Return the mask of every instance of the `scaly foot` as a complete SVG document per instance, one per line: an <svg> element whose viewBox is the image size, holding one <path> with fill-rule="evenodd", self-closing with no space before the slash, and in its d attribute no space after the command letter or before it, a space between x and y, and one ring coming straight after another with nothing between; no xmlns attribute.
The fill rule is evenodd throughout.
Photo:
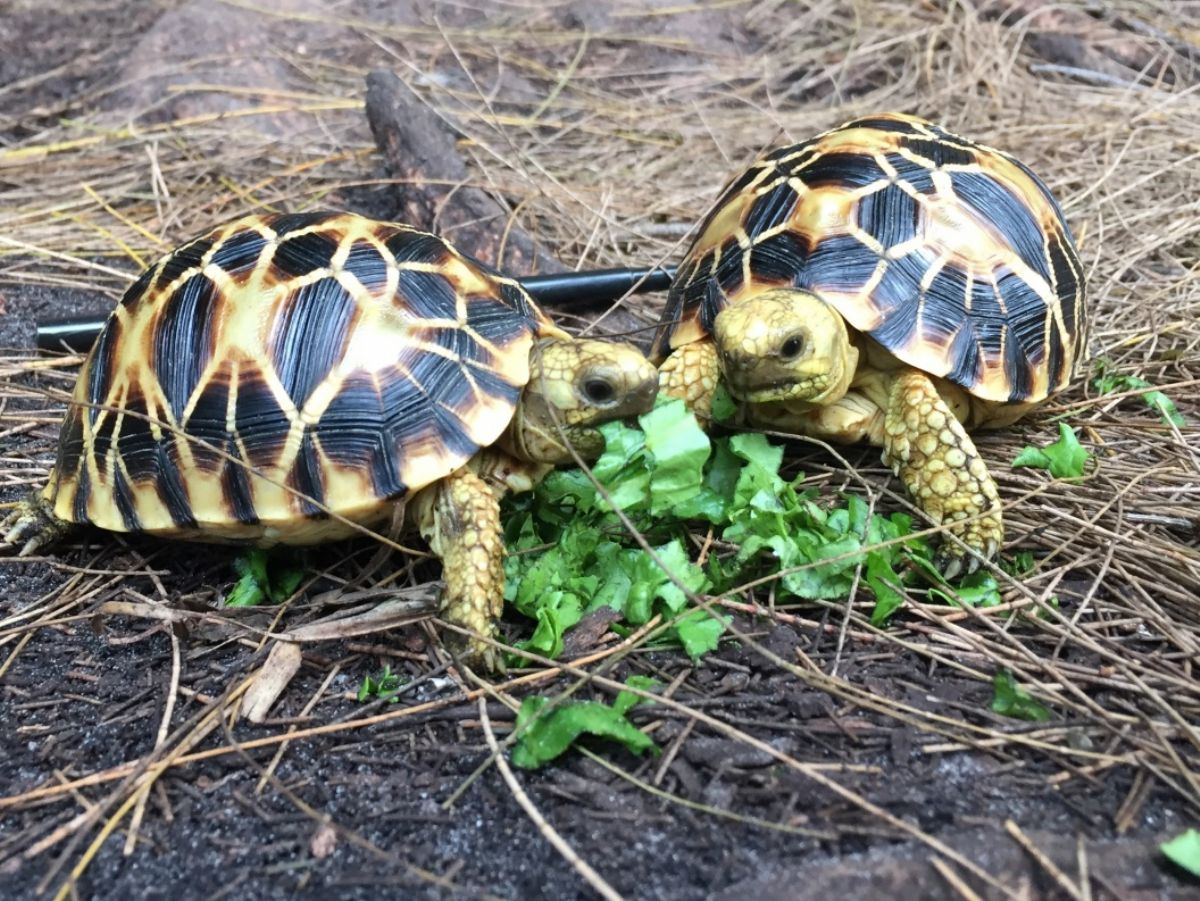
<svg viewBox="0 0 1200 901"><path fill-rule="evenodd" d="M0 545L5 546L21 545L18 556L29 556L41 547L51 545L73 528L73 524L58 518L54 513L52 504L39 490L18 503L14 509L0 524Z"/></svg>
<svg viewBox="0 0 1200 901"><path fill-rule="evenodd" d="M498 500L486 482L466 467L417 494L411 503L415 519L422 534L442 562L445 585L441 606L446 620L478 635L465 640L468 659L477 659L490 671L500 670L502 662L496 648L485 640L494 637L503 606L504 582L504 552Z"/></svg>
<svg viewBox="0 0 1200 901"><path fill-rule="evenodd" d="M689 409L693 411L703 427L709 425L712 419L712 402L721 374L716 348L711 339L686 345L675 350L659 367L659 390L666 395L683 399Z"/></svg>
<svg viewBox="0 0 1200 901"><path fill-rule="evenodd" d="M886 416L883 460L899 476L919 507L936 523L946 525L975 554L969 554L958 542L944 541L935 562L947 578L978 569L981 561L994 558L1003 541L1002 512L995 483L966 432L926 374L910 369L896 378L891 390Z"/></svg>

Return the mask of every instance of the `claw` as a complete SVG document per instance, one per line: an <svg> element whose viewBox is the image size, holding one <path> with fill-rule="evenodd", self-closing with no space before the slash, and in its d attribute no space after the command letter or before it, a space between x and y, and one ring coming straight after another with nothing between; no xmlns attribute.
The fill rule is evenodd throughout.
<svg viewBox="0 0 1200 901"><path fill-rule="evenodd" d="M497 649L489 645L486 650L481 653L480 660L481 664L489 673L501 675L506 672L506 667L504 663L503 654Z"/></svg>
<svg viewBox="0 0 1200 901"><path fill-rule="evenodd" d="M447 639L448 650L452 650L454 656L463 664L491 674L504 674L506 670L502 651L494 646L476 638L458 635Z"/></svg>
<svg viewBox="0 0 1200 901"><path fill-rule="evenodd" d="M961 573L963 561L961 557L951 557L945 561L944 565L940 566L943 576L948 581L953 580Z"/></svg>
<svg viewBox="0 0 1200 901"><path fill-rule="evenodd" d="M55 516L49 502L39 493L35 493L17 505L16 509L0 523L0 533L3 537L0 547L7 548L21 545L16 554L20 557L27 557L39 549L50 544L71 528L71 524Z"/></svg>
<svg viewBox="0 0 1200 901"><path fill-rule="evenodd" d="M999 542L990 538L983 548L971 546L965 549L952 543L948 539L934 559L935 565L947 581L951 581L962 576L968 576L978 571L986 561L994 559L999 549Z"/></svg>
<svg viewBox="0 0 1200 901"><path fill-rule="evenodd" d="M0 523L0 547L10 547L19 543L24 536L23 534L22 523L14 521L18 514L13 514ZM19 555L23 556L25 555L22 551Z"/></svg>

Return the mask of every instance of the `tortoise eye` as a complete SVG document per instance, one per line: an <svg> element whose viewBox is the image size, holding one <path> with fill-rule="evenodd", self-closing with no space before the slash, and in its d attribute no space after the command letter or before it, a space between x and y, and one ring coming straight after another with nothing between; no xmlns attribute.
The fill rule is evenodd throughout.
<svg viewBox="0 0 1200 901"><path fill-rule="evenodd" d="M804 348L804 341L802 337L798 335L793 335L786 339L781 346L779 354L782 359L786 361L792 360L799 356Z"/></svg>
<svg viewBox="0 0 1200 901"><path fill-rule="evenodd" d="M616 398L616 389L609 381L596 377L586 380L583 387L586 398L594 404L605 404L610 403Z"/></svg>

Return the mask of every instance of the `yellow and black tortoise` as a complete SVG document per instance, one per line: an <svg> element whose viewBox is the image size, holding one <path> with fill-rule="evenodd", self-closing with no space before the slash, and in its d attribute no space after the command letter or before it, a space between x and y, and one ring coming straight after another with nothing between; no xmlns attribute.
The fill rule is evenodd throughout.
<svg viewBox="0 0 1200 901"><path fill-rule="evenodd" d="M710 418L713 393L722 377L746 424L841 442L867 441L883 448L883 457L931 520L949 525L972 555L956 542L944 541L938 560L947 575L977 568L980 558L993 558L1003 541L1002 515L995 484L964 428L1006 426L1069 382L1087 347L1084 275L1068 226L1050 191L1026 166L1005 153L967 140L921 119L899 114L880 114L854 120L808 141L771 151L728 185L705 220L672 285L650 358L660 364L661 391L684 398L701 417Z"/></svg>
<svg viewBox="0 0 1200 901"><path fill-rule="evenodd" d="M566 440L586 459L603 451L597 425L650 410L657 390L657 371L633 345L573 338L552 323L518 282L457 251L443 238L410 227L339 212L242 217L182 246L147 268L114 310L81 370L47 486L24 502L3 524L4 539L28 554L76 524L202 541L310 545L355 534L355 526L378 526L393 518L402 506L444 564L444 617L480 635L468 647L495 665L488 643L502 606L504 572L498 498L505 490L527 490L555 464L572 460Z"/></svg>

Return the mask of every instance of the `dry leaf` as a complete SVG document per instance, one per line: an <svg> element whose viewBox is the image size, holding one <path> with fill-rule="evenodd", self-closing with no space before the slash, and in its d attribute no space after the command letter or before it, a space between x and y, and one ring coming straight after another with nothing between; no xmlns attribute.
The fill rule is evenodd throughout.
<svg viewBox="0 0 1200 901"><path fill-rule="evenodd" d="M299 669L302 658L300 646L291 642L275 641L266 661L256 675L244 698L242 709L242 715L252 723L261 723L269 710Z"/></svg>
<svg viewBox="0 0 1200 901"><path fill-rule="evenodd" d="M336 849L337 839L336 831L327 823L323 823L317 829L310 842L310 850L313 856L318 859L324 859L333 854Z"/></svg>
<svg viewBox="0 0 1200 901"><path fill-rule="evenodd" d="M195 617L193 613L164 605L141 602L118 601L114 600L102 603L96 612L105 615L121 615L172 622L182 622Z"/></svg>
<svg viewBox="0 0 1200 901"><path fill-rule="evenodd" d="M293 630L277 633L277 637L293 642L307 642L340 639L377 632L415 622L436 612L436 590L430 589L427 596L415 599L402 598L377 604L364 612L346 615L344 611Z"/></svg>

